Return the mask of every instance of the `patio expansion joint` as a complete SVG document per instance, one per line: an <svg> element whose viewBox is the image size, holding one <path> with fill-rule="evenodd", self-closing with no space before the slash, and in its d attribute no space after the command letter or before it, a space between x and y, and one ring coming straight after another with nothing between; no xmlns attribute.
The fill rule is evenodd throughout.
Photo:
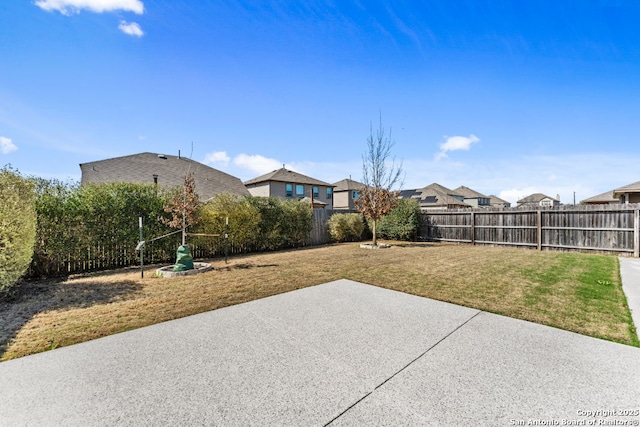
<svg viewBox="0 0 640 427"><path fill-rule="evenodd" d="M438 341L403 367L391 375L379 384L371 391L367 393L323 426L326 427L330 425L353 408L363 401L377 390L383 386L389 381L405 370L410 366L423 357L441 343L474 319L484 311L480 310L443 337Z"/></svg>

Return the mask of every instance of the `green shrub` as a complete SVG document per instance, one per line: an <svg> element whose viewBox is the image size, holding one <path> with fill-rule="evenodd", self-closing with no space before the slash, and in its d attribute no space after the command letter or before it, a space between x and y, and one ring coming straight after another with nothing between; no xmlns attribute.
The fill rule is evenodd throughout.
<svg viewBox="0 0 640 427"><path fill-rule="evenodd" d="M377 226L379 234L382 238L396 240L415 241L418 234L421 216L419 204L416 200L410 199L398 199L396 207L380 220Z"/></svg>
<svg viewBox="0 0 640 427"><path fill-rule="evenodd" d="M250 197L246 200L260 212L260 221L254 244L255 250L261 251L283 249L283 248L299 246L309 237L312 225L313 214L311 208L310 203L297 200L288 200L275 197Z"/></svg>
<svg viewBox="0 0 640 427"><path fill-rule="evenodd" d="M35 239L36 221L34 184L9 167L3 167L0 172L0 296L7 295L27 270L32 260Z"/></svg>
<svg viewBox="0 0 640 427"><path fill-rule="evenodd" d="M353 241L360 241L362 237L365 227L362 215L355 213L350 213L346 214L335 214L330 217L327 224L328 224L329 233L331 240L336 242Z"/></svg>
<svg viewBox="0 0 640 427"><path fill-rule="evenodd" d="M60 181L33 178L36 189L36 208L37 218L36 245L32 267L32 275L65 274L60 265L68 261L87 263L87 269L109 267L110 259L117 257L135 258L138 254L133 251L139 238L139 217L143 217L143 235L146 239L167 233L169 229L158 221L159 216L166 215L163 210L166 198L165 194L157 193L154 184L118 183L92 184L81 186L75 183L64 183ZM153 247L162 257L173 256L175 248L164 248L164 242L158 242Z"/></svg>
<svg viewBox="0 0 640 427"><path fill-rule="evenodd" d="M227 217L229 222L227 229L230 241L234 246L247 249L252 246L259 231L261 216L259 209L253 205L244 197L228 194L219 194L200 207L199 215L200 220L195 230L200 233L224 235ZM205 237L194 239L197 245L213 248L222 243L221 239L212 237Z"/></svg>

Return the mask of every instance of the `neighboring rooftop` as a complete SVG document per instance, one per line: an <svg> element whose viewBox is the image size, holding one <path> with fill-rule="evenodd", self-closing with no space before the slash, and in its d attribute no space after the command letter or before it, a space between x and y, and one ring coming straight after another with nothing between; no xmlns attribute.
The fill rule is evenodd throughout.
<svg viewBox="0 0 640 427"><path fill-rule="evenodd" d="M611 190L604 193L599 194L583 200L580 202L583 204L606 204L619 203L619 199L613 197L614 192L615 191Z"/></svg>
<svg viewBox="0 0 640 427"><path fill-rule="evenodd" d="M613 190L613 197L619 197L624 194L627 193L640 193L640 181L638 181L631 184Z"/></svg>
<svg viewBox="0 0 640 427"><path fill-rule="evenodd" d="M433 183L425 187L419 189L409 190L404 190L400 191L400 198L409 198L418 200L421 208L426 209L465 208L471 208L472 206L462 201L463 196L437 183Z"/></svg>
<svg viewBox="0 0 640 427"><path fill-rule="evenodd" d="M313 185L319 185L329 187L333 187L333 185L307 176L297 172L286 169L284 167L253 179L244 182L244 185L249 185L258 184L264 182L272 181L290 183L295 183Z"/></svg>
<svg viewBox="0 0 640 427"><path fill-rule="evenodd" d="M453 190L456 193L462 195L465 199L478 198L488 198L487 196L469 188L465 186L461 186Z"/></svg>
<svg viewBox="0 0 640 427"><path fill-rule="evenodd" d="M490 202L490 206L495 207L495 206L510 207L511 203L494 195L489 195Z"/></svg>
<svg viewBox="0 0 640 427"><path fill-rule="evenodd" d="M535 193L517 201L518 204L531 203L538 203L544 199L548 199L552 201L558 202L560 201L556 199L541 193Z"/></svg>
<svg viewBox="0 0 640 427"><path fill-rule="evenodd" d="M226 193L247 196L251 195L240 179L200 163L184 157L145 152L136 154L79 164L82 172L81 184L93 183L116 182L156 183L164 187L174 187L183 185L185 175L190 172L194 174L196 190L201 200L205 201L217 194Z"/></svg>
<svg viewBox="0 0 640 427"><path fill-rule="evenodd" d="M334 191L343 191L360 190L367 186L362 183L354 180L350 179L344 179L333 184L335 186Z"/></svg>

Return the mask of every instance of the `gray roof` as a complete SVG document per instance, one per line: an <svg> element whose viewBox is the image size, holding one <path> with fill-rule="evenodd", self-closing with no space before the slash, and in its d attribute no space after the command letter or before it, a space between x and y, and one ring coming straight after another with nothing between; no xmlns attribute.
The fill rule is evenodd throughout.
<svg viewBox="0 0 640 427"><path fill-rule="evenodd" d="M613 196L619 195L617 196L619 196L625 193L636 193L640 192L640 181L627 185L613 190Z"/></svg>
<svg viewBox="0 0 640 427"><path fill-rule="evenodd" d="M503 205L510 206L511 203L494 195L490 195L489 197L491 206L505 204Z"/></svg>
<svg viewBox="0 0 640 427"><path fill-rule="evenodd" d="M582 200L581 204L582 203L587 204L595 204L608 203L619 202L619 199L614 198L613 195L614 191L611 190L604 193Z"/></svg>
<svg viewBox="0 0 640 427"><path fill-rule="evenodd" d="M284 168L279 169L245 182L244 185L250 185L273 181L289 183L295 183L313 185L319 185L327 187L334 187L334 185L312 178L294 171L288 170Z"/></svg>
<svg viewBox="0 0 640 427"><path fill-rule="evenodd" d="M119 182L154 183L154 175L157 175L158 185L165 187L183 186L185 176L189 171L194 174L196 190L201 200L207 200L217 194L226 193L249 196L250 194L240 179L195 161L182 157L145 152L137 154L91 162L80 164L82 173L81 184L92 183Z"/></svg>
<svg viewBox="0 0 640 427"><path fill-rule="evenodd" d="M626 193L640 193L640 181L637 181L628 185L614 189L598 195L582 200L581 204L582 203L591 204L608 203L619 202L619 198Z"/></svg>
<svg viewBox="0 0 640 427"><path fill-rule="evenodd" d="M560 201L556 199L545 195L541 193L534 193L522 199L517 201L518 204L531 203L538 203L542 200L545 199L549 199L553 201Z"/></svg>
<svg viewBox="0 0 640 427"><path fill-rule="evenodd" d="M461 186L452 191L458 194L462 195L465 198L471 199L474 198L487 198L487 196L469 188L465 186Z"/></svg>
<svg viewBox="0 0 640 427"><path fill-rule="evenodd" d="M360 190L367 186L362 183L354 180L348 179L344 179L333 184L335 186L334 191L343 191Z"/></svg>
<svg viewBox="0 0 640 427"><path fill-rule="evenodd" d="M413 190L400 190L400 198L412 198L418 200L420 206L426 208L431 207L435 208L452 206L459 207L470 207L472 206L452 196L455 195L462 196L451 190L437 183L434 183L422 188Z"/></svg>

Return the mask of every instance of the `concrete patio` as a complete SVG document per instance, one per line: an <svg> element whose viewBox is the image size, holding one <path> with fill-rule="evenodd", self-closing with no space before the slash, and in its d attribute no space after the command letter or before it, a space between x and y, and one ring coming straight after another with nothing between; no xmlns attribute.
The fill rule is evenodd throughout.
<svg viewBox="0 0 640 427"><path fill-rule="evenodd" d="M640 349L476 310L349 281L341 280L26 357L0 363L0 386L1 394L0 426L45 425L85 426L142 425L289 425L294 426L355 425L517 425L537 420L554 423L603 420L640 421L640 417L602 412L640 409Z"/></svg>

